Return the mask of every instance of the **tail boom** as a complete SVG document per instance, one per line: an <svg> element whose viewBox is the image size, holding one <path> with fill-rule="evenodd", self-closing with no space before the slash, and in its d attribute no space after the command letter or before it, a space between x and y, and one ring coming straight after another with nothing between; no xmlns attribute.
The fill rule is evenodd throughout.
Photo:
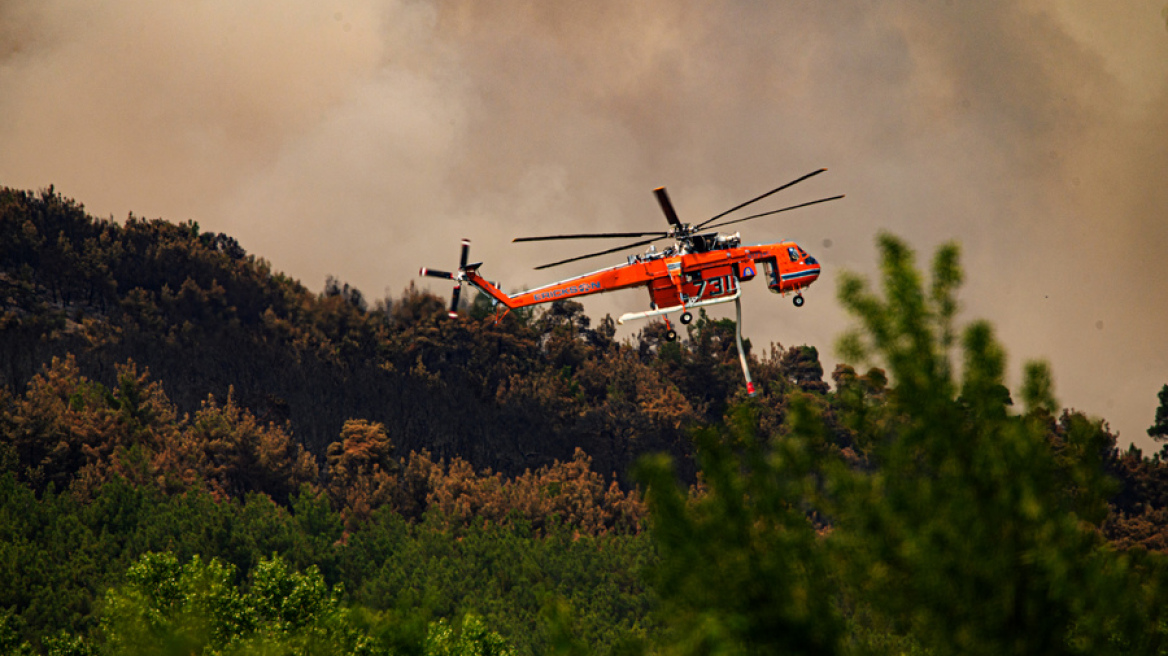
<svg viewBox="0 0 1168 656"><path fill-rule="evenodd" d="M639 267L617 266L590 273L529 290L510 296L501 291L498 287L480 276L476 270L469 269L463 272L467 281L499 303L510 309L514 309L581 296L629 288L644 285L646 279L645 272Z"/></svg>

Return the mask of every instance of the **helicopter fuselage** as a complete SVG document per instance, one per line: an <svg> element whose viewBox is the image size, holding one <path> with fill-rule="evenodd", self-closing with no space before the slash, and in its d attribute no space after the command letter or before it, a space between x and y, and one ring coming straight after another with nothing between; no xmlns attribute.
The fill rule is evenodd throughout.
<svg viewBox="0 0 1168 656"><path fill-rule="evenodd" d="M599 270L511 295L506 294L478 274L477 266L465 270L465 280L510 310L564 299L637 287L647 287L650 297L650 312L627 314L622 319L644 318L737 299L740 284L761 276L771 291L780 294L797 293L818 279L822 267L792 240L778 243L714 248L702 252L678 253L673 249L629 257L627 263Z"/></svg>

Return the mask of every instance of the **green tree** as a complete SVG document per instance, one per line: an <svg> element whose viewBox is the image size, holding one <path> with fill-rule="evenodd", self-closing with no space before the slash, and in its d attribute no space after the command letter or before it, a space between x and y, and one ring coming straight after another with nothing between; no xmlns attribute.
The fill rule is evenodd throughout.
<svg viewBox="0 0 1168 656"><path fill-rule="evenodd" d="M466 614L457 632L444 620L440 620L431 626L426 639L425 656L514 656L515 652L499 634L489 629L481 618L473 614Z"/></svg>
<svg viewBox="0 0 1168 656"><path fill-rule="evenodd" d="M183 564L171 553L147 553L128 569L124 584L107 591L100 614L103 652L114 654L367 654L388 653L398 641L392 618L360 609L349 609L340 604L341 589L328 586L314 566L297 573L282 558L263 559L240 588L234 584L234 568L215 559L205 561L197 557ZM470 623L474 626L458 644L483 642L496 636L480 624ZM449 653L506 653L501 651L481 652L455 651ZM407 651L421 651L417 644Z"/></svg>
<svg viewBox="0 0 1168 656"><path fill-rule="evenodd" d="M835 588L827 560L806 507L815 478L813 470L826 443L822 426L817 426L802 396L792 412L797 431L780 441L760 442L754 438L754 416L748 407L738 408L727 436L708 429L696 435L704 492L688 499L676 483L669 461L664 456L643 461L638 475L647 488L647 499L652 515L652 533L661 558L653 579L661 599L661 617L666 626L664 652L684 654L833 654L841 650L842 624L835 602Z"/></svg>
<svg viewBox="0 0 1168 656"><path fill-rule="evenodd" d="M1160 404L1156 411L1155 418L1153 425L1147 429L1148 435L1159 441L1164 441L1168 440L1168 383L1162 387L1158 395Z"/></svg>
<svg viewBox="0 0 1168 656"><path fill-rule="evenodd" d="M784 433L761 443L752 437L755 423L747 410L739 410L725 433L699 432L697 443L705 491L687 500L663 460L648 461L642 468L660 562L655 579L661 600L664 653L742 653L925 652L933 654L1164 653L1168 632L1164 582L1168 564L1160 554L1114 551L1097 530L1114 487L1104 473L1104 458L1115 442L1100 422L1067 413L1055 423L1052 375L1043 363L1028 363L1022 390L1028 411L1017 414L1005 383L1006 355L985 321L954 328L961 272L956 246L941 247L934 261L931 282L927 287L909 249L896 238L881 237L882 295L870 291L861 277L842 276L840 301L859 319L859 327L842 337L840 351L884 366L859 377L850 366L836 369L837 392L830 405L805 392L792 397ZM850 457L834 445L827 411L833 411L863 457ZM960 367L950 352L960 347Z"/></svg>
<svg viewBox="0 0 1168 656"><path fill-rule="evenodd" d="M653 596L639 573L654 556L647 535L587 535L568 525L552 523L537 531L521 519L506 527L483 521L471 526L453 526L433 509L421 524L410 524L384 506L349 537L344 556L344 580L355 602L394 615L404 623L421 621L423 625L441 618L452 623L468 612L479 616L520 654L547 654L557 639L542 615L546 606L560 602L572 606L579 635L593 653L603 653L622 643L644 636L653 623L648 615Z"/></svg>
<svg viewBox="0 0 1168 656"><path fill-rule="evenodd" d="M1156 587L1164 574L1164 561L1154 558L1140 565L1106 546L1091 525L1100 523L1111 488L1103 475L1098 454L1110 444L1100 422L1081 421L1065 434L1066 447L1057 455L1048 440L1049 410L1053 405L1049 372L1044 365L1028 364L1023 387L1030 413L1013 415L1009 390L1004 386L1005 354L986 322L976 322L963 329L961 378L949 357L956 288L961 279L956 246L942 246L934 261L931 291L926 292L909 249L894 237L881 236L883 298L869 291L863 279L849 274L841 279L840 298L862 325L841 340L841 350L858 359L877 359L886 364L893 383L887 406L891 422L855 422L878 465L872 471L840 470L830 482L824 505L837 522L829 540L845 571L849 592L889 626L909 632L935 654L1017 654L1134 652L1154 653L1163 648L1163 593ZM1067 481L1076 487L1068 496Z"/></svg>
<svg viewBox="0 0 1168 656"><path fill-rule="evenodd" d="M146 553L127 571L125 584L106 593L100 619L106 650L116 654L143 654L147 653L182 654L198 653L207 648L221 650L245 632L253 629L255 621L233 583L234 569L214 559L205 562L197 556L183 565L172 553Z"/></svg>

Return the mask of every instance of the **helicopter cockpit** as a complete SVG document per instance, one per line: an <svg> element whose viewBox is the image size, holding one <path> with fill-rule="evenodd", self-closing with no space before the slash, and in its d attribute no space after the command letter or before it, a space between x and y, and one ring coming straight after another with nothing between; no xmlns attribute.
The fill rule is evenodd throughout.
<svg viewBox="0 0 1168 656"><path fill-rule="evenodd" d="M787 256L791 262L802 270L790 271L785 275L781 272L778 262L779 257L771 257L759 260L762 267L767 286L771 292L781 294L807 283L794 283L795 280L804 280L810 276L812 281L819 276L819 262L796 244L792 244L786 247ZM788 288L783 287L785 281ZM802 267L816 267L805 269Z"/></svg>
<svg viewBox="0 0 1168 656"><path fill-rule="evenodd" d="M793 262L801 263L809 265L817 265L818 263L816 259L805 252L799 245L788 246L787 250L790 260Z"/></svg>

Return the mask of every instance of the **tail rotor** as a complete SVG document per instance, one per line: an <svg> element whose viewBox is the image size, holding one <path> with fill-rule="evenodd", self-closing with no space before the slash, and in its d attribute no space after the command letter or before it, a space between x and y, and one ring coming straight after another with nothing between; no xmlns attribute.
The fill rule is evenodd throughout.
<svg viewBox="0 0 1168 656"><path fill-rule="evenodd" d="M452 299L448 315L452 318L457 318L457 313L462 285L465 279L464 275L468 262L470 242L468 239L462 239L459 270L455 273L423 267L420 271L421 276L440 278L454 281L456 284L453 290Z"/></svg>

